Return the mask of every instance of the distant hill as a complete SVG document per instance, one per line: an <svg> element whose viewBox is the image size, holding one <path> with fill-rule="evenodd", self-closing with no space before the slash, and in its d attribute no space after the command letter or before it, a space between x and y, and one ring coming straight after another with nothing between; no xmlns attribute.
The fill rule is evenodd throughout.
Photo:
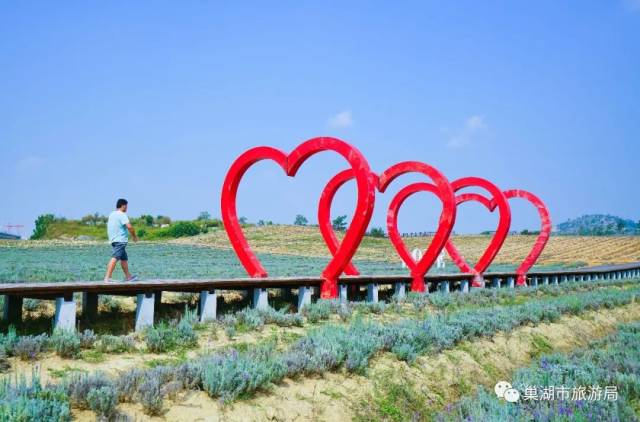
<svg viewBox="0 0 640 422"><path fill-rule="evenodd" d="M557 234L566 235L640 235L640 222L635 222L629 219L624 219L616 216L596 214L582 216L559 224L556 227Z"/></svg>

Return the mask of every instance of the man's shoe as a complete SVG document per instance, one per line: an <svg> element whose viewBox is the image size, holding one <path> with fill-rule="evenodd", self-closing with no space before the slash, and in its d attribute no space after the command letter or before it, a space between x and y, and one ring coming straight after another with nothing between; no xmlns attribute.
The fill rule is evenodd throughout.
<svg viewBox="0 0 640 422"><path fill-rule="evenodd" d="M116 282L118 281L111 278L105 278L104 281L105 282L109 283L110 282Z"/></svg>
<svg viewBox="0 0 640 422"><path fill-rule="evenodd" d="M136 275L132 275L130 278L126 279L126 282L133 282L138 280L138 276Z"/></svg>

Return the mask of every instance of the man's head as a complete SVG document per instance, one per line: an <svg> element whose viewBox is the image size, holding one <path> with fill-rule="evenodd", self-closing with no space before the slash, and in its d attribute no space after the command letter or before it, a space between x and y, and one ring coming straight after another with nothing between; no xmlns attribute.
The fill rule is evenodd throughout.
<svg viewBox="0 0 640 422"><path fill-rule="evenodd" d="M117 200L116 208L121 211L124 212L128 211L127 210L128 201L125 199L121 198Z"/></svg>

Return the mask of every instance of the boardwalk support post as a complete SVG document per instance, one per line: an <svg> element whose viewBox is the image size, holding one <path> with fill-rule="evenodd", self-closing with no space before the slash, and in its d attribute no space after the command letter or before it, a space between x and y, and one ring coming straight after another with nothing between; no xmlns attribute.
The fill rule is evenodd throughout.
<svg viewBox="0 0 640 422"><path fill-rule="evenodd" d="M268 292L266 288L253 288L253 299L252 304L253 308L258 309L265 309L269 307L268 298Z"/></svg>
<svg viewBox="0 0 640 422"><path fill-rule="evenodd" d="M501 282L500 278L499 278L495 277L497 278L493 278L492 283L492 287L495 288L500 288L501 286Z"/></svg>
<svg viewBox="0 0 640 422"><path fill-rule="evenodd" d="M198 310L199 312L199 321L203 322L216 320L217 314L217 292L214 290L210 291L200 291L199 304Z"/></svg>
<svg viewBox="0 0 640 422"><path fill-rule="evenodd" d="M301 312L304 306L309 305L311 304L312 292L312 287L305 286L298 288L298 312Z"/></svg>
<svg viewBox="0 0 640 422"><path fill-rule="evenodd" d="M378 302L378 284L376 283L369 283L367 287L367 301L375 303Z"/></svg>
<svg viewBox="0 0 640 422"><path fill-rule="evenodd" d="M141 331L148 327L153 326L154 320L154 309L156 300L155 298L155 294L150 292L145 293L137 295L136 316L135 327L135 331Z"/></svg>
<svg viewBox="0 0 640 422"><path fill-rule="evenodd" d="M554 285L558 285L559 283L559 277L557 276L553 276L552 278L552 282Z"/></svg>
<svg viewBox="0 0 640 422"><path fill-rule="evenodd" d="M468 293L469 291L469 280L462 280L460 283L460 291L464 293Z"/></svg>
<svg viewBox="0 0 640 422"><path fill-rule="evenodd" d="M22 321L22 314L23 296L6 295L4 299L4 306L3 319L9 323L14 324L18 323Z"/></svg>
<svg viewBox="0 0 640 422"><path fill-rule="evenodd" d="M339 298L340 302L345 303L349 302L348 301L348 286L345 284L340 284L339 287Z"/></svg>
<svg viewBox="0 0 640 422"><path fill-rule="evenodd" d="M82 295L82 317L87 320L93 320L96 318L98 310L98 294L94 293L90 293L84 292Z"/></svg>
<svg viewBox="0 0 640 422"><path fill-rule="evenodd" d="M58 330L73 331L75 330L76 320L76 303L72 293L64 297L60 297L56 298L56 303L55 318L54 329Z"/></svg>
<svg viewBox="0 0 640 422"><path fill-rule="evenodd" d="M514 277L508 277L507 280L507 287L510 288L514 288L515 286L515 281Z"/></svg>
<svg viewBox="0 0 640 422"><path fill-rule="evenodd" d="M406 284L402 282L398 282L394 283L394 295L399 299L404 299L406 296Z"/></svg>
<svg viewBox="0 0 640 422"><path fill-rule="evenodd" d="M440 292L445 293L449 293L450 289L450 285L449 281L445 280L444 281L440 281L439 286L439 288Z"/></svg>

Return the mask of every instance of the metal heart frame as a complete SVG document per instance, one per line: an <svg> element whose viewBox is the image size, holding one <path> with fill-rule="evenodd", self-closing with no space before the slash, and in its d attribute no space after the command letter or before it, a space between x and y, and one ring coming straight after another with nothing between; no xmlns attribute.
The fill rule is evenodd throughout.
<svg viewBox="0 0 640 422"><path fill-rule="evenodd" d="M232 246L242 265L251 277L266 277L267 273L248 243L238 219L236 205L238 187L243 176L252 165L263 160L273 160L284 170L286 175L294 177L300 167L308 158L322 151L333 151L345 158L353 171L357 183L358 197L354 216L342 242L322 273L323 282L321 283L320 294L322 298L337 298L337 279L355 253L365 233L373 212L376 182L365 157L357 148L337 138L319 137L305 141L288 154L278 149L265 146L252 148L240 155L232 164L226 175L222 188L221 211L224 227Z"/></svg>
<svg viewBox="0 0 640 422"><path fill-rule="evenodd" d="M492 212L493 212L497 206L499 213L499 220L497 229L491 241L477 263L472 267L468 264L455 245L452 239L448 240L446 246L447 251L454 262L459 267L462 272L473 274L472 287L483 287L482 275L490 265L502 246L508 234L511 222L511 211L506 197L502 191L494 184L487 180L479 177L465 177L455 180L451 184L455 192L467 187L479 187L490 193L492 197L490 200L480 194L466 193L456 196L456 205L472 200L480 202Z"/></svg>
<svg viewBox="0 0 640 422"><path fill-rule="evenodd" d="M516 284L521 286L526 285L526 276L528 272L538 259L545 247L549 239L551 231L552 225L548 209L542 200L532 193L524 190L516 189L504 191L504 194L507 199L518 198L523 199L531 203L537 209L541 222L541 226L540 233L537 237L531 250L516 270L517 277Z"/></svg>
<svg viewBox="0 0 640 422"><path fill-rule="evenodd" d="M393 180L404 174L411 173L421 173L433 180L434 184L424 184L432 187L432 192L436 194L443 204L437 232L422 258L417 262L413 260L397 231L397 219L398 211L403 202L410 194L406 189L401 191L392 199L387 214L387 225L389 232L389 238L397 252L410 270L412 276L411 291L424 292L425 288L424 277L435 261L449 238L455 219L456 209L454 192L446 177L434 167L424 163L415 161L405 161L392 166L383 172L378 178L378 190L383 193ZM339 173L330 180L323 191L318 206L318 220L321 233L332 255L339 245L330 220L330 211L332 202L338 189L345 183L353 178L353 172L348 169ZM344 272L349 275L359 275L357 268L350 262Z"/></svg>

